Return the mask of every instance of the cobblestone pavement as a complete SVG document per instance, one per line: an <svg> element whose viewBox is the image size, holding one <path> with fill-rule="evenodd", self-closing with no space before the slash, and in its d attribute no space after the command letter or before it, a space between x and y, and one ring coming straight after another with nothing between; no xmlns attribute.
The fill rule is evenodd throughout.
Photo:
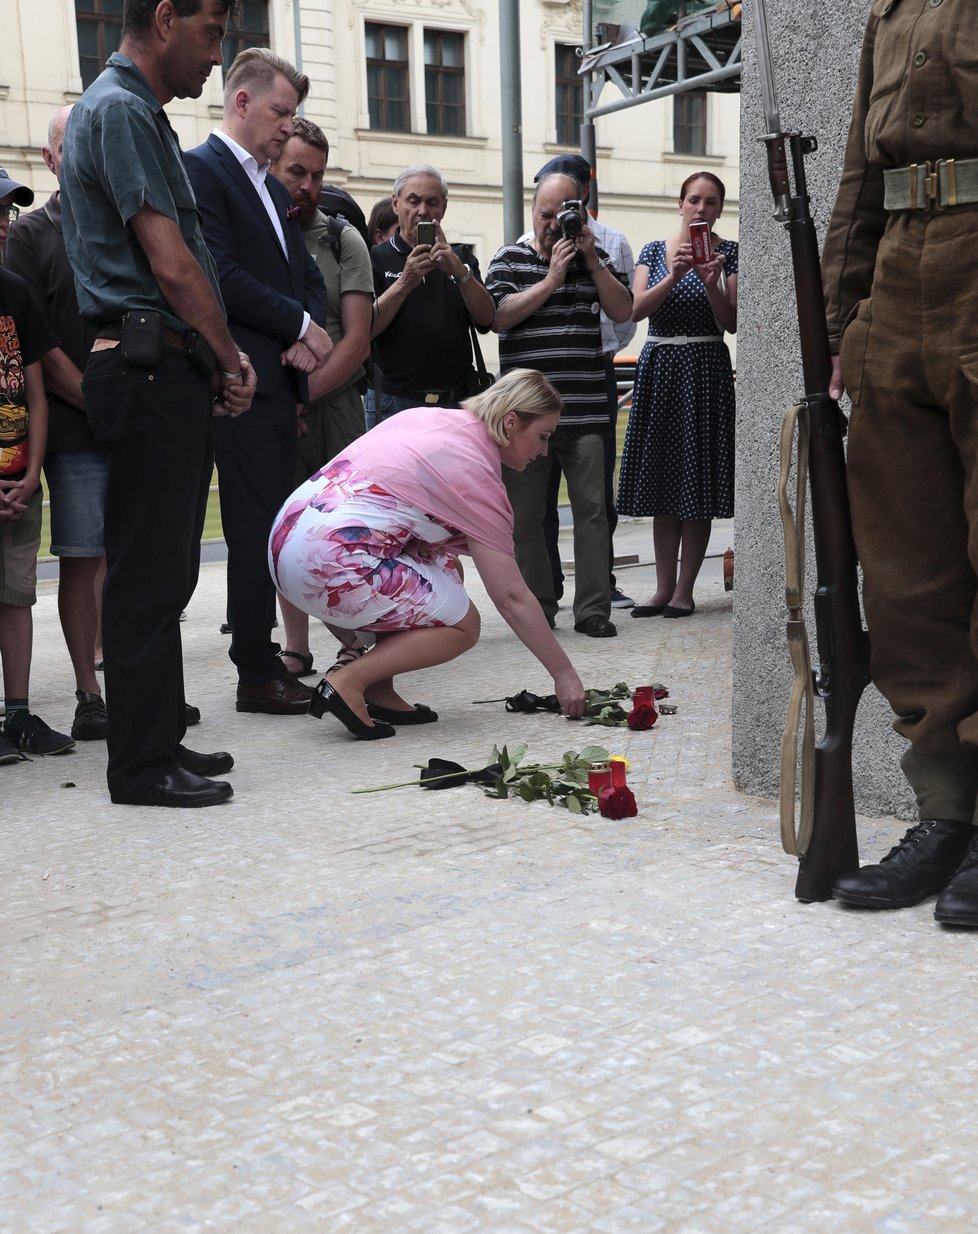
<svg viewBox="0 0 978 1234"><path fill-rule="evenodd" d="M353 743L334 721L236 715L222 621L224 569L207 564L184 627L190 697L205 714L191 744L235 753L234 802L200 812L111 807L104 789L104 746L0 768L3 789L0 1230L49 1234L326 1231L330 1234L691 1234L966 1231L975 1229L974 1109L975 1049L974 936L938 929L928 904L887 916L794 902L794 864L780 851L774 802L739 796L729 778L731 598L712 571L691 621L620 621L616 641L575 636L565 608L558 631L590 686L663 680L680 710L646 734L581 727L549 715L518 717L471 701L550 685L485 604L483 642L456 665L415 675L408 694L439 709L442 722L371 745ZM536 762L598 740L627 755L640 813L620 823L519 801L492 802L473 787L351 796L351 789L410 779L432 753L480 766L494 743L527 741ZM33 708L54 726L70 724L71 686L50 584L37 603ZM891 820L862 821L864 853L882 852L903 828ZM649 595L651 571L642 565L619 576L636 599ZM318 630L313 649L328 662L329 636Z"/></svg>

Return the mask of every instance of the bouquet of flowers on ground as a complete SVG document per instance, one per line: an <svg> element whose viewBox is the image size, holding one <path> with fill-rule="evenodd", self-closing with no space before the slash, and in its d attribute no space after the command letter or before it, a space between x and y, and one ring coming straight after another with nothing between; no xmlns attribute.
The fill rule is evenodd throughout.
<svg viewBox="0 0 978 1234"><path fill-rule="evenodd" d="M659 714L654 702L669 696L669 690L660 683L639 687L633 691L622 681L607 689L586 689L585 694L585 707L582 719L585 724L618 727L626 726L635 731L646 731L654 726ZM556 695L537 696L526 689L516 695L500 699L474 700L478 704L504 702L507 712L528 713L540 711L559 713L561 709Z"/></svg>
<svg viewBox="0 0 978 1234"><path fill-rule="evenodd" d="M469 783L477 784L488 797L505 800L512 794L528 802L546 800L551 806L561 804L574 814L587 814L597 807L603 815L613 818L632 817L638 812L630 789L624 786L595 793L588 787L588 774L593 764L608 761L608 751L598 746L589 746L579 751L567 750L557 764L522 763L528 748L524 743L510 752L506 744L500 749L494 745L486 766L472 771L452 761L432 756L425 765L416 764L421 773L419 780L356 790L360 793L377 792L417 784L424 789L445 789Z"/></svg>

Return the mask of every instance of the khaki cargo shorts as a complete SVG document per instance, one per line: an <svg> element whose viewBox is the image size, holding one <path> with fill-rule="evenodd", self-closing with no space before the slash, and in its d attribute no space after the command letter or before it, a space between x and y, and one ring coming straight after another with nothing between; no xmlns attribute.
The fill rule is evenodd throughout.
<svg viewBox="0 0 978 1234"><path fill-rule="evenodd" d="M39 486L28 502L27 509L20 519L0 522L0 602L17 607L31 607L36 601L37 560L41 535L42 492Z"/></svg>

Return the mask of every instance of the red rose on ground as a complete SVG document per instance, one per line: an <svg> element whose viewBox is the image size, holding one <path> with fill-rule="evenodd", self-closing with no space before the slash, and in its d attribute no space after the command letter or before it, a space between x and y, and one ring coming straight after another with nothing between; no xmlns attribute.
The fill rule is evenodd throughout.
<svg viewBox="0 0 978 1234"><path fill-rule="evenodd" d="M630 729L641 731L649 730L656 722L658 718L658 712L652 704L639 704L627 715L627 724Z"/></svg>
<svg viewBox="0 0 978 1234"><path fill-rule="evenodd" d="M626 785L614 788L603 788L598 795L598 804L601 815L611 819L619 819L637 816L637 806L633 793Z"/></svg>

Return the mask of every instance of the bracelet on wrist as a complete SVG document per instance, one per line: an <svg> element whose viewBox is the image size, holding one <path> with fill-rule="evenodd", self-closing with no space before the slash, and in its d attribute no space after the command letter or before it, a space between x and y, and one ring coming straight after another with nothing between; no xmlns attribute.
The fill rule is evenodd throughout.
<svg viewBox="0 0 978 1234"><path fill-rule="evenodd" d="M221 377L227 380L232 381L240 379L243 375L243 369L240 369L236 372L230 372L223 370L218 370Z"/></svg>

